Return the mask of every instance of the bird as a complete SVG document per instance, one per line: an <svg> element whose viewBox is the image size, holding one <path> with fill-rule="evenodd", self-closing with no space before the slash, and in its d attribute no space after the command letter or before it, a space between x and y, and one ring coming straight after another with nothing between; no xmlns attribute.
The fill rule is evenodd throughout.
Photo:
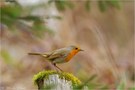
<svg viewBox="0 0 135 90"><path fill-rule="evenodd" d="M80 48L80 47L72 45L64 48L57 49L53 51L42 53L38 53L36 52L32 53L34 52L30 53L27 54L31 55L38 55L42 57L43 57L48 60L57 68L62 71L63 70L59 68L56 64L59 64L69 62L78 52L83 51L85 51Z"/></svg>

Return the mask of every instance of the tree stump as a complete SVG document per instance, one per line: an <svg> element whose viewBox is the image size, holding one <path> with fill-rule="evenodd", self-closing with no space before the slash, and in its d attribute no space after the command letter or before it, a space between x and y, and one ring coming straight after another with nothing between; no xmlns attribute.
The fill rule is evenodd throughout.
<svg viewBox="0 0 135 90"><path fill-rule="evenodd" d="M73 90L74 88L75 87L81 85L81 81L73 75L69 73L64 72L50 71L43 71L41 72L37 73L39 74L34 75L33 79L35 84L38 86L38 90ZM85 85L85 87L82 87L84 88L80 90L88 90L88 89Z"/></svg>

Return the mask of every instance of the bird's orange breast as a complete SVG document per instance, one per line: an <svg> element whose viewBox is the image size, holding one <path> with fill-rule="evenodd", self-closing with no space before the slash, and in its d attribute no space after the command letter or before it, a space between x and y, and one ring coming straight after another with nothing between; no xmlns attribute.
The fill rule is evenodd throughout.
<svg viewBox="0 0 135 90"><path fill-rule="evenodd" d="M73 56L79 51L75 50L72 50L67 56L65 60L66 62L70 61Z"/></svg>

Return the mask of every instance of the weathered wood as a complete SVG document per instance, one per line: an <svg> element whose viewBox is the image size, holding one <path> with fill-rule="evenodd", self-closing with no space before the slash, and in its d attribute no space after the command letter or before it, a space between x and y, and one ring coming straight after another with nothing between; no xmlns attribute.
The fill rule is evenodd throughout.
<svg viewBox="0 0 135 90"><path fill-rule="evenodd" d="M52 75L51 74L47 80L44 80L44 85L43 83L44 87L52 85L55 86L50 89L52 90L72 90L72 82L70 81L68 81L63 78L64 79L58 78L60 77L56 74Z"/></svg>

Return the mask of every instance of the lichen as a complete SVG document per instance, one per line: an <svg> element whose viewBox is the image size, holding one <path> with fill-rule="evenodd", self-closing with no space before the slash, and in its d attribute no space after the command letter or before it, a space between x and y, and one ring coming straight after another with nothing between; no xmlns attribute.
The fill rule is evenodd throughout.
<svg viewBox="0 0 135 90"><path fill-rule="evenodd" d="M59 76L59 78L64 79L68 80L66 81L71 81L73 85L80 85L81 83L81 81L76 77L72 74L71 73L63 72L59 72L51 70L46 70L48 71L42 71L35 75L34 74L33 80L35 84L38 84L38 81L41 80L48 79L49 75L58 74Z"/></svg>

